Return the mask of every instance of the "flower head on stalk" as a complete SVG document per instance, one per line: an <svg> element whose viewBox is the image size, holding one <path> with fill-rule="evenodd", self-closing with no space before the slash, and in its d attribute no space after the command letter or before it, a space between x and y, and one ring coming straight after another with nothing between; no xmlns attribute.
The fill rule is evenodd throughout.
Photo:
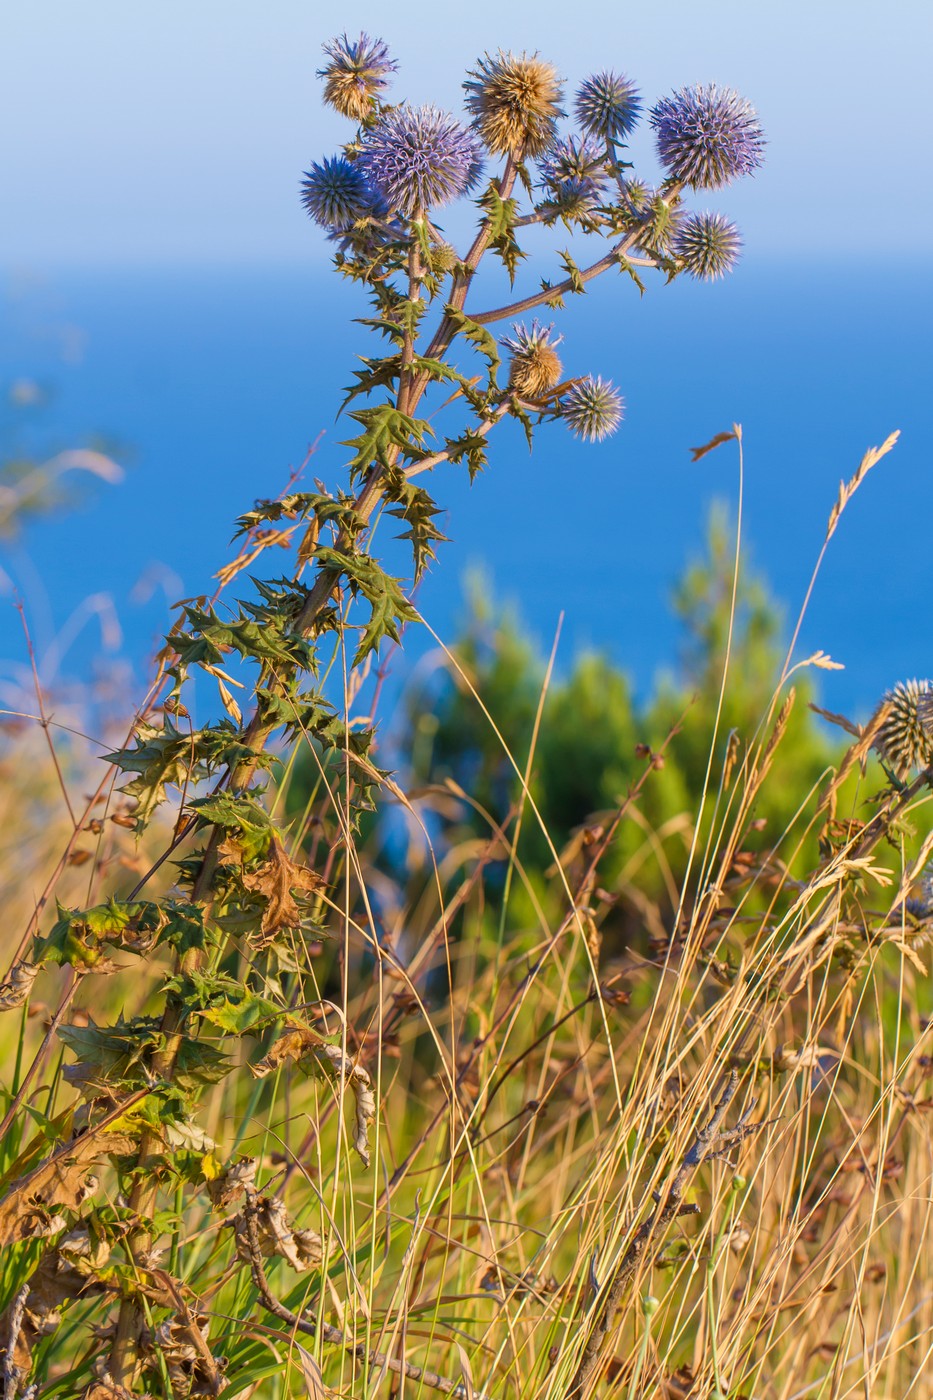
<svg viewBox="0 0 933 1400"><path fill-rule="evenodd" d="M370 183L385 199L388 205L407 217L452 201L474 185L482 170L481 153L475 135L459 124L454 117L432 106L412 107L404 105L384 113L362 139L358 163Z"/></svg>
<svg viewBox="0 0 933 1400"><path fill-rule="evenodd" d="M637 88L626 76L604 71L587 79L577 91L573 108L580 126L586 134L606 142L620 141L632 132L640 117L642 105Z"/></svg>
<svg viewBox="0 0 933 1400"><path fill-rule="evenodd" d="M753 173L762 163L765 140L754 107L733 89L710 84L683 88L658 102L650 113L650 123L655 132L659 158L673 179L698 189L718 189L740 176Z"/></svg>
<svg viewBox="0 0 933 1400"><path fill-rule="evenodd" d="M562 363L555 349L563 337L552 335L552 325L542 326L535 320L530 328L521 324L513 326L514 337L502 339L502 345L510 351L512 355L509 372L509 388L522 397L533 399L540 398L557 384L561 375Z"/></svg>
<svg viewBox="0 0 933 1400"><path fill-rule="evenodd" d="M533 55L499 52L495 56L485 55L470 72L464 86L467 94L466 105L472 116L473 123L489 153L521 159L538 157L553 143L556 133L556 121L563 113L560 106L561 82L553 65Z"/></svg>
<svg viewBox="0 0 933 1400"><path fill-rule="evenodd" d="M884 696L883 703L889 705L889 711L876 735L873 746L898 779L904 780L912 770L925 768L933 762L933 682L913 679L898 684Z"/></svg>
<svg viewBox="0 0 933 1400"><path fill-rule="evenodd" d="M738 260L742 245L742 240L736 225L720 213L705 213L687 215L675 233L672 245L673 255L682 261L687 272L701 280L715 280L732 271Z"/></svg>
<svg viewBox="0 0 933 1400"><path fill-rule="evenodd" d="M339 156L324 159L322 163L313 163L304 176L301 188L302 202L311 219L330 232L343 233L359 221L375 213L377 201L359 165Z"/></svg>
<svg viewBox="0 0 933 1400"><path fill-rule="evenodd" d="M381 93L387 86L387 76L397 68L397 64L389 58L386 44L361 32L359 39L351 41L344 35L325 44L322 49L330 61L317 73L325 82L324 100L342 114L358 122L370 115Z"/></svg>
<svg viewBox="0 0 933 1400"><path fill-rule="evenodd" d="M553 202L561 212L576 214L589 212L600 202L608 179L605 152L592 139L571 137L557 143L546 152L539 164L542 184Z"/></svg>
<svg viewBox="0 0 933 1400"><path fill-rule="evenodd" d="M561 400L561 415L573 433L586 441L601 440L615 432L624 415L624 401L621 395L610 382L598 377L589 376L573 386Z"/></svg>

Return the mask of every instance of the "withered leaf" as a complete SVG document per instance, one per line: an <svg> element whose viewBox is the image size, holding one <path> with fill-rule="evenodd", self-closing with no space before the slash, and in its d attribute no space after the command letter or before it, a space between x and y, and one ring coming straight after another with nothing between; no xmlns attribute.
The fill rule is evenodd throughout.
<svg viewBox="0 0 933 1400"><path fill-rule="evenodd" d="M300 1062L307 1056L320 1049L327 1041L310 1027L291 1027L280 1035L265 1056L250 1067L255 1077L263 1077L273 1072L288 1062Z"/></svg>
<svg viewBox="0 0 933 1400"><path fill-rule="evenodd" d="M734 429L730 431L725 431L718 433L703 446L691 448L691 461L695 463L719 446L737 438L738 435Z"/></svg>
<svg viewBox="0 0 933 1400"><path fill-rule="evenodd" d="M366 1069L346 1055L340 1046L331 1044L309 1027L291 1027L278 1038L266 1056L250 1068L258 1078L268 1074L290 1061L294 1062L307 1073L338 1082L342 1079L355 1095L355 1119L353 1145L365 1166L370 1164L368 1132L377 1112L371 1079Z"/></svg>
<svg viewBox="0 0 933 1400"><path fill-rule="evenodd" d="M242 881L246 889L261 896L265 902L261 924L261 934L264 942L271 941L281 930L298 928L301 922L302 912L294 896L295 891L302 895L312 894L323 888L324 882L316 872L291 860L277 837L272 836L268 858L256 869L242 872Z"/></svg>
<svg viewBox="0 0 933 1400"><path fill-rule="evenodd" d="M256 1158L244 1158L230 1166L214 1180L207 1181L207 1189L212 1203L216 1209L223 1210L245 1192L254 1191L256 1171L258 1164Z"/></svg>
<svg viewBox="0 0 933 1400"><path fill-rule="evenodd" d="M299 1229L289 1220L285 1204L279 1197L256 1197L252 1195L244 1212L233 1219L238 1256L248 1263L250 1259L250 1247L246 1211L250 1213L255 1223L261 1252L265 1256L280 1256L285 1258L297 1272L302 1272L319 1264L323 1258L323 1240L314 1230Z"/></svg>
<svg viewBox="0 0 933 1400"><path fill-rule="evenodd" d="M96 1186L96 1179L89 1175L92 1165L107 1155L125 1155L132 1151L135 1139L123 1132L92 1130L62 1147L26 1175L13 1182L0 1202L0 1246L49 1235L61 1229L66 1222L62 1212L75 1210Z"/></svg>
<svg viewBox="0 0 933 1400"><path fill-rule="evenodd" d="M28 999L37 976L41 969L41 964L30 963L22 960L15 963L10 970L7 980L0 985L0 1011L15 1009L21 1006Z"/></svg>

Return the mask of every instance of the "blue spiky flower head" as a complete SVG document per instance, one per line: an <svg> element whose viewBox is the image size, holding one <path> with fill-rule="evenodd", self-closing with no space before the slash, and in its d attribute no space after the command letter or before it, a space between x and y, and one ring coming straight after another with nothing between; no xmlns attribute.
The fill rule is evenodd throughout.
<svg viewBox="0 0 933 1400"><path fill-rule="evenodd" d="M381 92L387 87L387 76L397 68L397 64L389 58L387 46L381 39L372 39L362 31L358 39L351 41L345 34L325 44L323 50L329 61L317 74L325 80L324 100L342 114L356 121L363 121L371 112Z"/></svg>
<svg viewBox="0 0 933 1400"><path fill-rule="evenodd" d="M603 141L619 141L631 133L640 118L642 105L637 88L627 77L610 71L597 74L585 80L577 92L574 105L576 117L584 132Z"/></svg>
<svg viewBox="0 0 933 1400"><path fill-rule="evenodd" d="M697 189L715 189L726 185L739 176L753 173L762 163L765 140L754 107L733 89L710 84L684 88L659 101L651 111L650 122L655 132L659 159L674 179Z"/></svg>
<svg viewBox="0 0 933 1400"><path fill-rule="evenodd" d="M741 236L736 225L720 213L691 213L681 223L674 236L672 250L675 257L682 261L686 270L693 276L701 280L715 280L732 271L738 260L742 246Z"/></svg>
<svg viewBox="0 0 933 1400"><path fill-rule="evenodd" d="M484 54L463 84L466 94L466 104L485 147L491 153L520 159L539 157L555 140L557 118L563 114L560 104L562 90L561 82L553 65L535 55L499 51L496 55Z"/></svg>
<svg viewBox="0 0 933 1400"><path fill-rule="evenodd" d="M530 327L523 324L515 324L513 337L502 338L502 345L511 352L508 387L523 398L539 399L557 384L561 376L562 364L556 348L563 337L554 334L552 325L542 326L535 320Z"/></svg>
<svg viewBox="0 0 933 1400"><path fill-rule="evenodd" d="M459 124L454 117L432 106L412 107L403 105L383 113L362 139L358 163L369 182L385 199L389 206L408 217L449 202L467 191L478 180L482 167L481 149L474 134Z"/></svg>
<svg viewBox="0 0 933 1400"><path fill-rule="evenodd" d="M605 152L593 139L570 137L551 146L539 163L542 183L550 197L563 212L583 213L591 209L600 202L608 179Z"/></svg>
<svg viewBox="0 0 933 1400"><path fill-rule="evenodd" d="M306 211L314 221L331 232L342 233L360 220L373 214L376 201L363 172L357 163L352 163L343 156L324 159L322 163L313 163L304 176L301 188L301 198Z"/></svg>
<svg viewBox="0 0 933 1400"><path fill-rule="evenodd" d="M588 376L574 385L561 400L561 415L574 434L586 441L601 440L615 432L624 415L624 399L611 383L599 377Z"/></svg>

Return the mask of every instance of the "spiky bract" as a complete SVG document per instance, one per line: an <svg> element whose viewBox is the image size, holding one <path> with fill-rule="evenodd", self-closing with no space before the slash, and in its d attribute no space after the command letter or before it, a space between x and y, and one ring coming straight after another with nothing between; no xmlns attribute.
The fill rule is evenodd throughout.
<svg viewBox="0 0 933 1400"><path fill-rule="evenodd" d="M317 223L332 232L341 233L373 212L374 199L364 174L357 164L339 156L324 159L322 163L314 163L305 174L301 187L301 200L310 217Z"/></svg>
<svg viewBox="0 0 933 1400"><path fill-rule="evenodd" d="M637 88L626 76L607 71L588 78L577 91L574 108L577 119L584 132L603 141L620 141L633 130L641 115L642 105Z"/></svg>
<svg viewBox="0 0 933 1400"><path fill-rule="evenodd" d="M563 115L560 105L562 92L560 79L553 65L533 55L498 52L495 56L483 55L464 84L467 108L485 146L491 153L520 159L540 156L555 140L557 118Z"/></svg>
<svg viewBox="0 0 933 1400"><path fill-rule="evenodd" d="M890 707L874 739L874 748L899 780L906 778L912 770L925 768L933 762L933 682L913 679L898 684L884 696L883 703Z"/></svg>
<svg viewBox="0 0 933 1400"><path fill-rule="evenodd" d="M554 204L564 213L583 214L600 203L608 178L605 153L594 140L571 137L550 147L540 161L540 171L543 185Z"/></svg>
<svg viewBox="0 0 933 1400"><path fill-rule="evenodd" d="M368 180L392 208L409 217L447 203L461 195L477 181L482 168L482 157L476 137L452 116L430 105L415 108L404 105L384 113L363 138L358 162Z"/></svg>
<svg viewBox="0 0 933 1400"><path fill-rule="evenodd" d="M622 420L624 413L624 399L611 383L599 377L589 376L573 386L561 400L561 415L575 434L587 441L601 440L614 432Z"/></svg>
<svg viewBox="0 0 933 1400"><path fill-rule="evenodd" d="M762 164L765 141L754 107L733 89L711 84L684 88L659 101L650 113L650 122L655 132L659 159L674 179L698 189L715 189L726 185L739 176L752 173Z"/></svg>
<svg viewBox="0 0 933 1400"><path fill-rule="evenodd" d="M514 326L514 337L504 338L501 343L512 353L509 375L509 388L522 397L536 399L544 395L559 382L562 370L562 363L555 348L563 337L552 335L552 326L542 326L535 320L530 328L520 324Z"/></svg>
<svg viewBox="0 0 933 1400"><path fill-rule="evenodd" d="M371 113L380 94L387 85L386 78L398 65L389 58L386 44L361 32L359 39L350 41L345 34L325 44L323 50L330 60L317 74L325 80L324 100L345 116L361 122Z"/></svg>
<svg viewBox="0 0 933 1400"><path fill-rule="evenodd" d="M743 244L738 228L722 214L706 212L687 215L674 235L672 249L675 257L682 261L686 270L693 276L702 280L715 280L732 271L738 260Z"/></svg>

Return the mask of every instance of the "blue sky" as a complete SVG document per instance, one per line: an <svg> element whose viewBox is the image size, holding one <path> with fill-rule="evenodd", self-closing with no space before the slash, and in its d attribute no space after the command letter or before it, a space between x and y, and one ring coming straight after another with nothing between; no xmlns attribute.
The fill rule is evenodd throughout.
<svg viewBox="0 0 933 1400"><path fill-rule="evenodd" d="M0 24L0 173L4 195L0 234L0 267L37 270L72 264L187 263L324 259L328 250L308 226L295 195L301 170L345 139L347 126L320 104L320 44L336 31L365 29L386 38L401 65L394 93L454 108L464 70L484 48L534 48L555 61L572 86L597 68L616 67L636 79L649 103L673 87L699 80L735 85L757 105L770 142L766 170L714 201L741 224L751 254L799 257L928 255L933 234L933 197L928 179L930 131L928 71L933 42L933 6L928 1L804 0L677 0L652 6L582 0L546 8L537 0L476 0L460 6L391 6L370 1L329 6L295 0L166 0L146 5L118 0L10 0ZM651 143L643 132L634 143L644 165Z"/></svg>

